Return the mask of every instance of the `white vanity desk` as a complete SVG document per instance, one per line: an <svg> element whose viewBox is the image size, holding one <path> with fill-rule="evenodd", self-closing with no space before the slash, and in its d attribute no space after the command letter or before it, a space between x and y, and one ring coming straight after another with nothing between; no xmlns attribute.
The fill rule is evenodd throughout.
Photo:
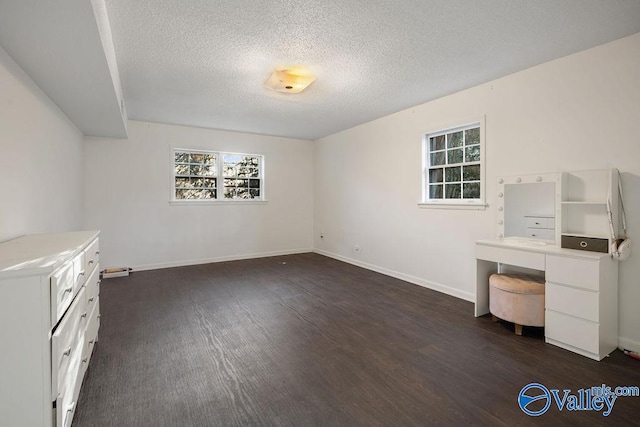
<svg viewBox="0 0 640 427"><path fill-rule="evenodd" d="M609 252L618 230L618 171L614 169L602 169L501 177L497 177L496 223L497 227L496 240L477 241L475 247L477 273L475 315L480 316L489 313L489 275L499 272L529 270L545 279L545 341L549 343L596 360L601 360L618 346L618 265ZM566 249L580 246L585 250Z"/></svg>
<svg viewBox="0 0 640 427"><path fill-rule="evenodd" d="M610 254L567 249L535 242L530 242L504 239L492 241L477 241L475 247L477 270L475 317L489 313L489 290L488 279L491 274L498 272L498 264L527 268L544 272L545 278L545 342L552 344L599 361L617 348L618 302L618 274L617 263Z"/></svg>

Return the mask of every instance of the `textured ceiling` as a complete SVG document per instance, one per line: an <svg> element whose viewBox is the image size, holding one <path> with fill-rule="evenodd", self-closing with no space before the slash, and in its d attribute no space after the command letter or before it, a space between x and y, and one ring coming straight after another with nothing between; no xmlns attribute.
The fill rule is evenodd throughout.
<svg viewBox="0 0 640 427"><path fill-rule="evenodd" d="M118 75L109 72L111 49L105 49L105 33L96 5L106 4L125 104L130 119L311 139L316 139L365 122L542 63L640 31L640 0L617 0L289 0L91 0L95 16L87 12L86 0L0 0L0 43L25 70L86 134L115 136L123 133L120 113ZM318 79L304 92L297 95L277 93L262 87L274 67L302 65L314 72ZM112 112L116 125L110 125L105 111Z"/></svg>
<svg viewBox="0 0 640 427"><path fill-rule="evenodd" d="M640 0L483 0L386 0L247 0L225 1L197 0L109 0L107 4L127 109L131 119L312 139L322 137L415 105L560 57L640 31ZM299 64L306 66L317 75L317 80L304 92L298 95L276 93L262 87L274 67Z"/></svg>

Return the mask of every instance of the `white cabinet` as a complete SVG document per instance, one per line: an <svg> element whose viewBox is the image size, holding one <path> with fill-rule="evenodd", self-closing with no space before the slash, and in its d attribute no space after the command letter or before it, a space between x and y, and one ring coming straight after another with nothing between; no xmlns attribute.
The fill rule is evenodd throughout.
<svg viewBox="0 0 640 427"><path fill-rule="evenodd" d="M0 410L2 425L29 426L69 426L73 419L83 377L98 336L99 322L99 244L97 231L29 235L0 244L0 340L2 347L0 354Z"/></svg>
<svg viewBox="0 0 640 427"><path fill-rule="evenodd" d="M547 342L584 355L593 359L600 360L616 348L618 339L617 332L618 314L617 310L618 290L617 263L608 254L592 257L578 257L548 254L546 264L546 287L545 336Z"/></svg>

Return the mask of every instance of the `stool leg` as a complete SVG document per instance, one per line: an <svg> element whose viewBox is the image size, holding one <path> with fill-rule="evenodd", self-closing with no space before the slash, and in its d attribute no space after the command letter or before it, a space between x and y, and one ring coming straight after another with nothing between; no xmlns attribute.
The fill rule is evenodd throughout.
<svg viewBox="0 0 640 427"><path fill-rule="evenodd" d="M499 319L494 315L492 315L492 321L494 322L498 322Z"/></svg>
<svg viewBox="0 0 640 427"><path fill-rule="evenodd" d="M522 335L523 326L519 324L515 324L515 334L519 336L523 336Z"/></svg>

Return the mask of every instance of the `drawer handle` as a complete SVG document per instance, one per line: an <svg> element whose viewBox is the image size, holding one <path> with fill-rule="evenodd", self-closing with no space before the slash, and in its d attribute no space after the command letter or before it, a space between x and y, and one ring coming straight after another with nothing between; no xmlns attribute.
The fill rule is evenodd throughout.
<svg viewBox="0 0 640 427"><path fill-rule="evenodd" d="M63 352L63 356L69 356L71 352L71 347L68 348L68 349Z"/></svg>
<svg viewBox="0 0 640 427"><path fill-rule="evenodd" d="M532 233L532 237L536 237L536 234L534 233Z"/></svg>
<svg viewBox="0 0 640 427"><path fill-rule="evenodd" d="M85 318L87 316L87 312L85 312L81 314L81 318Z"/></svg>
<svg viewBox="0 0 640 427"><path fill-rule="evenodd" d="M83 363L87 363L88 359L87 357L83 358L82 361Z"/></svg>
<svg viewBox="0 0 640 427"><path fill-rule="evenodd" d="M539 222L535 222L536 226L537 225L541 224Z"/></svg>
<svg viewBox="0 0 640 427"><path fill-rule="evenodd" d="M88 302L93 302L94 301L94 297L90 297L92 298L89 298Z"/></svg>
<svg viewBox="0 0 640 427"><path fill-rule="evenodd" d="M84 276L85 275L85 271L81 271L79 274L79 276Z"/></svg>
<svg viewBox="0 0 640 427"><path fill-rule="evenodd" d="M92 265L94 262L94 260L91 260L87 263L90 265Z"/></svg>
<svg viewBox="0 0 640 427"><path fill-rule="evenodd" d="M586 248L588 245L586 241L582 241L581 240L580 245L582 248Z"/></svg>
<svg viewBox="0 0 640 427"><path fill-rule="evenodd" d="M72 292L73 288L73 286L67 288L65 288L63 292L63 294L68 292Z"/></svg>
<svg viewBox="0 0 640 427"><path fill-rule="evenodd" d="M96 256L100 254L99 250L98 252L97 250L95 253Z"/></svg>

